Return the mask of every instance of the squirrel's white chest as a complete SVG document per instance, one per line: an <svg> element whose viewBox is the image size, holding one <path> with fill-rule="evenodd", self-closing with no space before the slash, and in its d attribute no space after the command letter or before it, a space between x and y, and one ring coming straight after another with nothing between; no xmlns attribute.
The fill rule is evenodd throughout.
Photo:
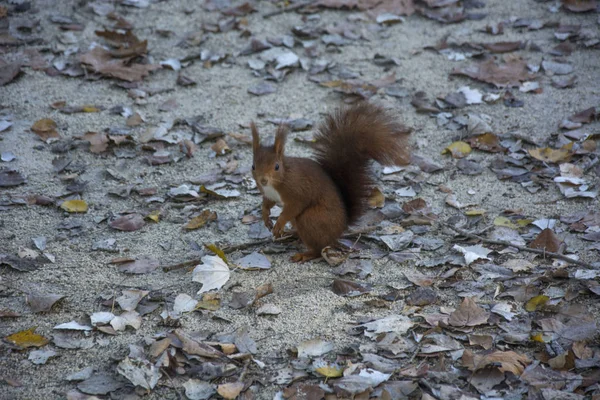
<svg viewBox="0 0 600 400"><path fill-rule="evenodd" d="M271 186L262 186L263 191L265 196L266 197L271 200L276 202L276 203L280 205L283 204L280 196L278 192Z"/></svg>

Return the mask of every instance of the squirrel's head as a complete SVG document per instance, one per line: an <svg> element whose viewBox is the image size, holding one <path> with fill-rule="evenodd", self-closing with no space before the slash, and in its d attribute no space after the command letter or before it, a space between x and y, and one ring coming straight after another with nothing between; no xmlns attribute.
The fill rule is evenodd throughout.
<svg viewBox="0 0 600 400"><path fill-rule="evenodd" d="M272 187L277 184L283 182L284 170L284 155L285 143L287 135L287 128L281 124L277 130L273 146L265 146L261 145L257 128L252 121L251 127L253 142L253 157L252 174L259 187Z"/></svg>

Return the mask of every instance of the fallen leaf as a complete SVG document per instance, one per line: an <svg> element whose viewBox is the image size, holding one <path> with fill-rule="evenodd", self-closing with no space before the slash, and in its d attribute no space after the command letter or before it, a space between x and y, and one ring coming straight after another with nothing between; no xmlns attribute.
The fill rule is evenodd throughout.
<svg viewBox="0 0 600 400"><path fill-rule="evenodd" d="M471 146L467 143L462 141L454 142L444 149L441 154L451 153L452 157L458 159L463 158L469 155L471 151Z"/></svg>
<svg viewBox="0 0 600 400"><path fill-rule="evenodd" d="M271 263L267 257L257 252L254 252L237 260L235 263L237 265L241 268L247 270L258 270L267 269L271 268Z"/></svg>
<svg viewBox="0 0 600 400"><path fill-rule="evenodd" d="M493 251L486 248L481 245L469 246L463 247L458 245L454 245L453 249L463 254L465 259L466 265L470 265L473 262L477 260L482 259L491 260L487 256Z"/></svg>
<svg viewBox="0 0 600 400"><path fill-rule="evenodd" d="M43 141L47 141L52 138L60 138L60 136L56 129L57 129L57 125L55 121L49 118L45 118L35 122L30 129L39 136Z"/></svg>
<svg viewBox="0 0 600 400"><path fill-rule="evenodd" d="M466 297L461 304L450 316L448 323L449 325L459 327L470 327L484 324L488 321L490 314L476 304L472 298Z"/></svg>
<svg viewBox="0 0 600 400"><path fill-rule="evenodd" d="M25 178L22 174L17 171L13 169L0 168L0 187L8 187L17 186L26 182Z"/></svg>
<svg viewBox="0 0 600 400"><path fill-rule="evenodd" d="M230 271L226 263L218 256L205 256L201 258L203 264L197 265L193 271L192 281L202 283L202 287L198 292L198 294L214 289L219 289L230 279Z"/></svg>
<svg viewBox="0 0 600 400"><path fill-rule="evenodd" d="M63 202L60 207L64 210L70 213L84 213L88 211L88 207L87 203L83 200L68 200L64 202Z"/></svg>
<svg viewBox="0 0 600 400"><path fill-rule="evenodd" d="M572 156L573 141L558 149L546 148L539 148L527 150L529 154L536 159L545 162L556 163L566 161Z"/></svg>
<svg viewBox="0 0 600 400"><path fill-rule="evenodd" d="M105 49L100 46L97 46L88 52L80 56L80 60L83 66L92 72L99 73L103 75L131 82L140 81L152 71L160 68L160 65L129 63L127 58L113 58L111 51Z"/></svg>
<svg viewBox="0 0 600 400"><path fill-rule="evenodd" d="M539 295L532 298L528 301L527 302L524 307L526 311L531 312L537 311L545 307L545 306L550 299L548 296L543 295Z"/></svg>
<svg viewBox="0 0 600 400"><path fill-rule="evenodd" d="M217 393L226 399L235 399L241 392L244 388L244 382L234 382L232 383L228 383L220 384L217 388Z"/></svg>
<svg viewBox="0 0 600 400"><path fill-rule="evenodd" d="M496 85L498 87L518 87L522 81L532 80L535 76L528 72L527 63L521 60L513 60L499 65L495 63L493 59L481 63L459 68L454 68L450 75L465 75L473 79Z"/></svg>
<svg viewBox="0 0 600 400"><path fill-rule="evenodd" d="M49 343L49 339L35 333L37 327L33 327L26 330L21 331L10 335L4 339L22 349L33 347L41 347Z"/></svg>
<svg viewBox="0 0 600 400"><path fill-rule="evenodd" d="M40 365L46 364L46 363L50 358L55 357L59 354L58 353L52 350L34 350L29 353L28 360L32 362L33 364Z"/></svg>
<svg viewBox="0 0 600 400"><path fill-rule="evenodd" d="M374 208L381 208L384 206L385 202L385 197L384 195L379 188L375 187L371 192L371 193L368 200L369 203L369 207Z"/></svg>
<svg viewBox="0 0 600 400"><path fill-rule="evenodd" d="M17 62L7 63L1 60L0 61L0 86L3 86L15 79L21 72L21 63ZM8 29L8 25L7 26Z"/></svg>
<svg viewBox="0 0 600 400"><path fill-rule="evenodd" d="M304 358L319 357L327 353L331 352L334 348L333 343L329 342L319 339L313 339L311 340L305 341L299 344L297 347L298 358Z"/></svg>
<svg viewBox="0 0 600 400"><path fill-rule="evenodd" d="M186 397L191 400L208 400L216 392L215 385L201 380L195 379L188 379L183 385L185 392Z"/></svg>
<svg viewBox="0 0 600 400"><path fill-rule="evenodd" d="M358 328L365 328L364 335L374 340L380 333L393 332L398 335L403 335L407 333L409 329L415 326L411 319L403 315L389 315L389 316L369 322L355 326Z"/></svg>
<svg viewBox="0 0 600 400"><path fill-rule="evenodd" d="M542 230L538 236L530 243L528 247L538 249L543 249L549 252L559 252L562 242L555 234L551 229L547 228Z"/></svg>
<svg viewBox="0 0 600 400"><path fill-rule="evenodd" d="M130 232L131 231L135 231L141 229L145 224L143 216L137 213L127 214L112 220L109 224L113 229Z"/></svg>
<svg viewBox="0 0 600 400"><path fill-rule="evenodd" d="M90 152L97 154L105 152L107 150L109 141L108 135L104 132L87 132L82 138L90 143L90 149L89 147Z"/></svg>
<svg viewBox="0 0 600 400"><path fill-rule="evenodd" d="M126 289L128 290L123 290L122 295L116 298L115 300L123 310L128 311L133 311L144 297L150 293L147 291L136 289Z"/></svg>
<svg viewBox="0 0 600 400"><path fill-rule="evenodd" d="M200 228L206 225L210 221L214 221L217 219L217 215L215 212L208 210L204 210L201 214L193 218L187 223L184 225L184 229L191 230L195 230Z"/></svg>
<svg viewBox="0 0 600 400"><path fill-rule="evenodd" d="M598 6L597 0L561 0L562 6L563 7L568 10L575 13L580 13L592 11L596 10Z"/></svg>
<svg viewBox="0 0 600 400"><path fill-rule="evenodd" d="M372 288L371 285L365 283L361 283L345 280L335 279L332 284L332 289L334 293L340 296L351 297L359 296L370 292Z"/></svg>
<svg viewBox="0 0 600 400"><path fill-rule="evenodd" d="M141 257L137 259L120 263L119 264L119 271L124 273L135 274L145 274L153 271L157 269L160 264L158 260L147 257Z"/></svg>
<svg viewBox="0 0 600 400"><path fill-rule="evenodd" d="M471 350L465 350L462 360L464 366L465 366L472 371L477 371L485 368L492 367L498 368L502 372L510 372L517 376L521 375L525 369L525 367L531 363L531 360L525 355L519 354L513 351L508 351L504 352L500 351L496 351L492 353L483 355L473 354Z"/></svg>
<svg viewBox="0 0 600 400"><path fill-rule="evenodd" d="M149 362L144 360L133 360L127 357L117 365L117 372L126 378L135 386L139 386L147 390L152 390L157 385L161 375L159 369Z"/></svg>
<svg viewBox="0 0 600 400"><path fill-rule="evenodd" d="M34 313L43 312L49 312L53 305L57 302L66 296L51 294L39 294L28 294L26 297L26 301L29 306Z"/></svg>

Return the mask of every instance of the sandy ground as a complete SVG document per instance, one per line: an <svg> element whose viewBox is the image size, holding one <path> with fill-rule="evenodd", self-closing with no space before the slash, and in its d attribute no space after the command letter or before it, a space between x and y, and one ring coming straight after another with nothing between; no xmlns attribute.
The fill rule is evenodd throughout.
<svg viewBox="0 0 600 400"><path fill-rule="evenodd" d="M212 201L203 206L235 221L233 228L222 234L215 225L187 233L180 228L190 215L165 202L163 219L136 232L119 232L95 220L108 213L149 209L139 196L122 199L106 195L119 184L105 175L107 166L120 170L129 182L157 188L160 194L216 167L216 159L211 156L211 141L201 145L193 158L169 165L151 166L141 157L120 160L111 155L93 155L81 147L72 151L73 158L87 166L81 178L90 182L83 198L91 205L87 214L71 216L54 207L20 206L0 213L0 253L14 254L21 248L33 248L32 237L46 236L48 250L57 260L27 274L0 267L0 308L20 313L21 317L0 320L0 337L37 325L37 332L50 338L55 324L82 319L100 309L100 296L118 294L125 288L139 288L161 292L171 301L179 292L195 296L200 286L185 270L166 273L159 270L143 275L124 275L107 262L117 256L149 256L170 264L200 256L189 243L235 244L248 241L248 226L241 223L242 214L259 206L260 196L243 192L240 198L230 201ZM203 116L207 124L229 132L250 133L239 125L255 120L264 134L275 131L265 118L304 117L318 122L323 114L341 104L341 95L307 80L307 73L296 69L278 86L275 94L258 97L246 93L248 88L261 82L246 65L255 56L237 56L249 39L239 37L239 31L208 35L208 40L199 47L184 49L175 46L183 34L199 28L202 22L215 21L219 13L203 11L196 1L170 0L142 9L118 6L119 13L134 24L137 37L149 40L150 55L154 61L178 58L206 49L231 53L230 62L206 68L198 61L183 70L198 83L191 87L176 86L176 72L161 69L146 79L143 86L175 90L149 97L146 105L138 105L110 80L87 81L80 78L52 77L25 67L24 76L0 89L1 110L14 116L14 126L0 135L0 150L13 152L17 158L9 164L28 177L25 185L0 191L1 197L25 193L60 195L66 186L52 170L53 153L29 129L35 120L47 117L56 120L63 138L124 125L124 117L107 112L65 115L48 106L59 99L74 105L128 106L142 114L147 122L135 131L140 132L168 118ZM212 313L190 313L180 319L187 331L230 332L246 325L258 346L257 358L267 363L264 378L287 363L286 350L309 338L322 338L334 342L336 350L366 341L345 332L352 322L362 317L380 317L403 310L403 301L394 302L391 310L366 307L363 298L349 299L335 295L330 289L331 269L324 261L298 265L287 262L291 251L271 256L272 268L267 271L235 271L223 295L223 306L216 314L229 320L215 318ZM386 39L369 32L370 41L355 41L336 52L324 52L322 57L341 63L370 81L388 73L371 61L376 53L399 58L401 64L391 68L409 93L424 90L430 98L444 95L464 85L480 88L487 86L462 77L449 77L450 70L469 61L452 62L435 52L422 49L449 35L452 40L477 42L527 40L539 46L542 52L518 51L529 62L538 63L556 43L551 29L523 31L506 27L504 35L493 37L479 31L488 24L523 17L581 25L598 31L597 13L578 15L548 11L553 2L519 1L485 1L485 19L446 26L416 15L386 29ZM417 153L449 166L448 171L426 176L419 194L443 220L462 212L445 205L440 183L452 189L461 203L478 203L491 220L503 210L518 208L533 218L549 218L598 207L598 200L564 200L554 187L531 194L517 184L498 180L488 168L475 178L456 173L456 161L439 153L462 134L438 127L435 118L416 113L408 98L397 99L380 92L372 100L395 110L414 131L411 140ZM28 352L0 352L0 375L20 380L20 388L0 383L1 399L60 399L76 385L63 379L69 374L91 365L98 371L114 371L115 362L127 355L129 346L168 328L160 326L160 310L144 317L141 329L103 338L88 350L55 349L60 355L41 366L27 360ZM578 49L569 57L579 81L573 89L560 90L550 86L550 77L540 74L543 94L516 94L526 102L523 108L508 108L500 103L470 106L462 111L488 114L497 133L517 131L542 143L557 130L561 119L600 103L600 58L597 50ZM93 31L109 24L105 18L91 14L79 1L34 1L46 47L53 47L60 32L47 18L54 12L71 16L86 25L84 31L74 33L81 50L98 40ZM302 14L288 13L264 20L261 15L276 8L262 1L257 12L248 16L249 27L255 37L264 38L290 34L290 28L302 24ZM251 290L264 283L272 283L275 292L259 302L276 304L283 311L276 317L256 316L254 308L235 310L227 306L233 290ZM386 258L374 260L373 274L367 280L376 285L375 293L386 293L386 284L402 281L402 272L413 267L411 263L398 264ZM49 313L33 314L25 303L25 294L31 291L58 293L67 297ZM67 238L57 227L66 217L83 220L83 234ZM91 251L92 242L115 237L120 253ZM242 167L252 163L249 147L228 139ZM320 11L322 23L331 23L360 13ZM145 398L168 399L178 396L174 390L161 386ZM461 299L451 290L440 290L446 306L456 306ZM475 151L469 158L487 166L493 155ZM175 111L161 112L157 107L171 97L179 104ZM307 147L291 140L288 147L290 154L307 154ZM280 388L269 384L260 390L260 398L271 398ZM156 34L157 29L173 30L174 36L165 39ZM381 184L393 201L394 183ZM582 253L582 259L592 262L598 253ZM447 253L452 245L448 243L431 256ZM598 305L590 304L590 311L598 316ZM438 231L433 236L449 240ZM243 254L239 252L229 255L234 259Z"/></svg>

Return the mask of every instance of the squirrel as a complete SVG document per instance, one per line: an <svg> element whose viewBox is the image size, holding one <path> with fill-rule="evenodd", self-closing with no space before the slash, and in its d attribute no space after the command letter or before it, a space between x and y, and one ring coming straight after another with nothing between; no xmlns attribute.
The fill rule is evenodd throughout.
<svg viewBox="0 0 600 400"><path fill-rule="evenodd" d="M291 262L304 262L321 257L322 248L336 244L348 226L356 222L368 210L368 198L374 184L370 166L373 159L383 165L407 165L411 159L407 139L410 130L403 126L381 107L367 102L363 102L356 105L337 110L325 118L314 136L314 159L285 156L285 144L288 131L285 125L280 125L277 130L273 147L261 145L258 131L253 121L251 125L253 152L252 175L263 197L262 208L262 219L275 238L281 237L286 223L290 222L308 251L292 255ZM277 203L283 209L274 226L270 218L270 210Z"/></svg>

